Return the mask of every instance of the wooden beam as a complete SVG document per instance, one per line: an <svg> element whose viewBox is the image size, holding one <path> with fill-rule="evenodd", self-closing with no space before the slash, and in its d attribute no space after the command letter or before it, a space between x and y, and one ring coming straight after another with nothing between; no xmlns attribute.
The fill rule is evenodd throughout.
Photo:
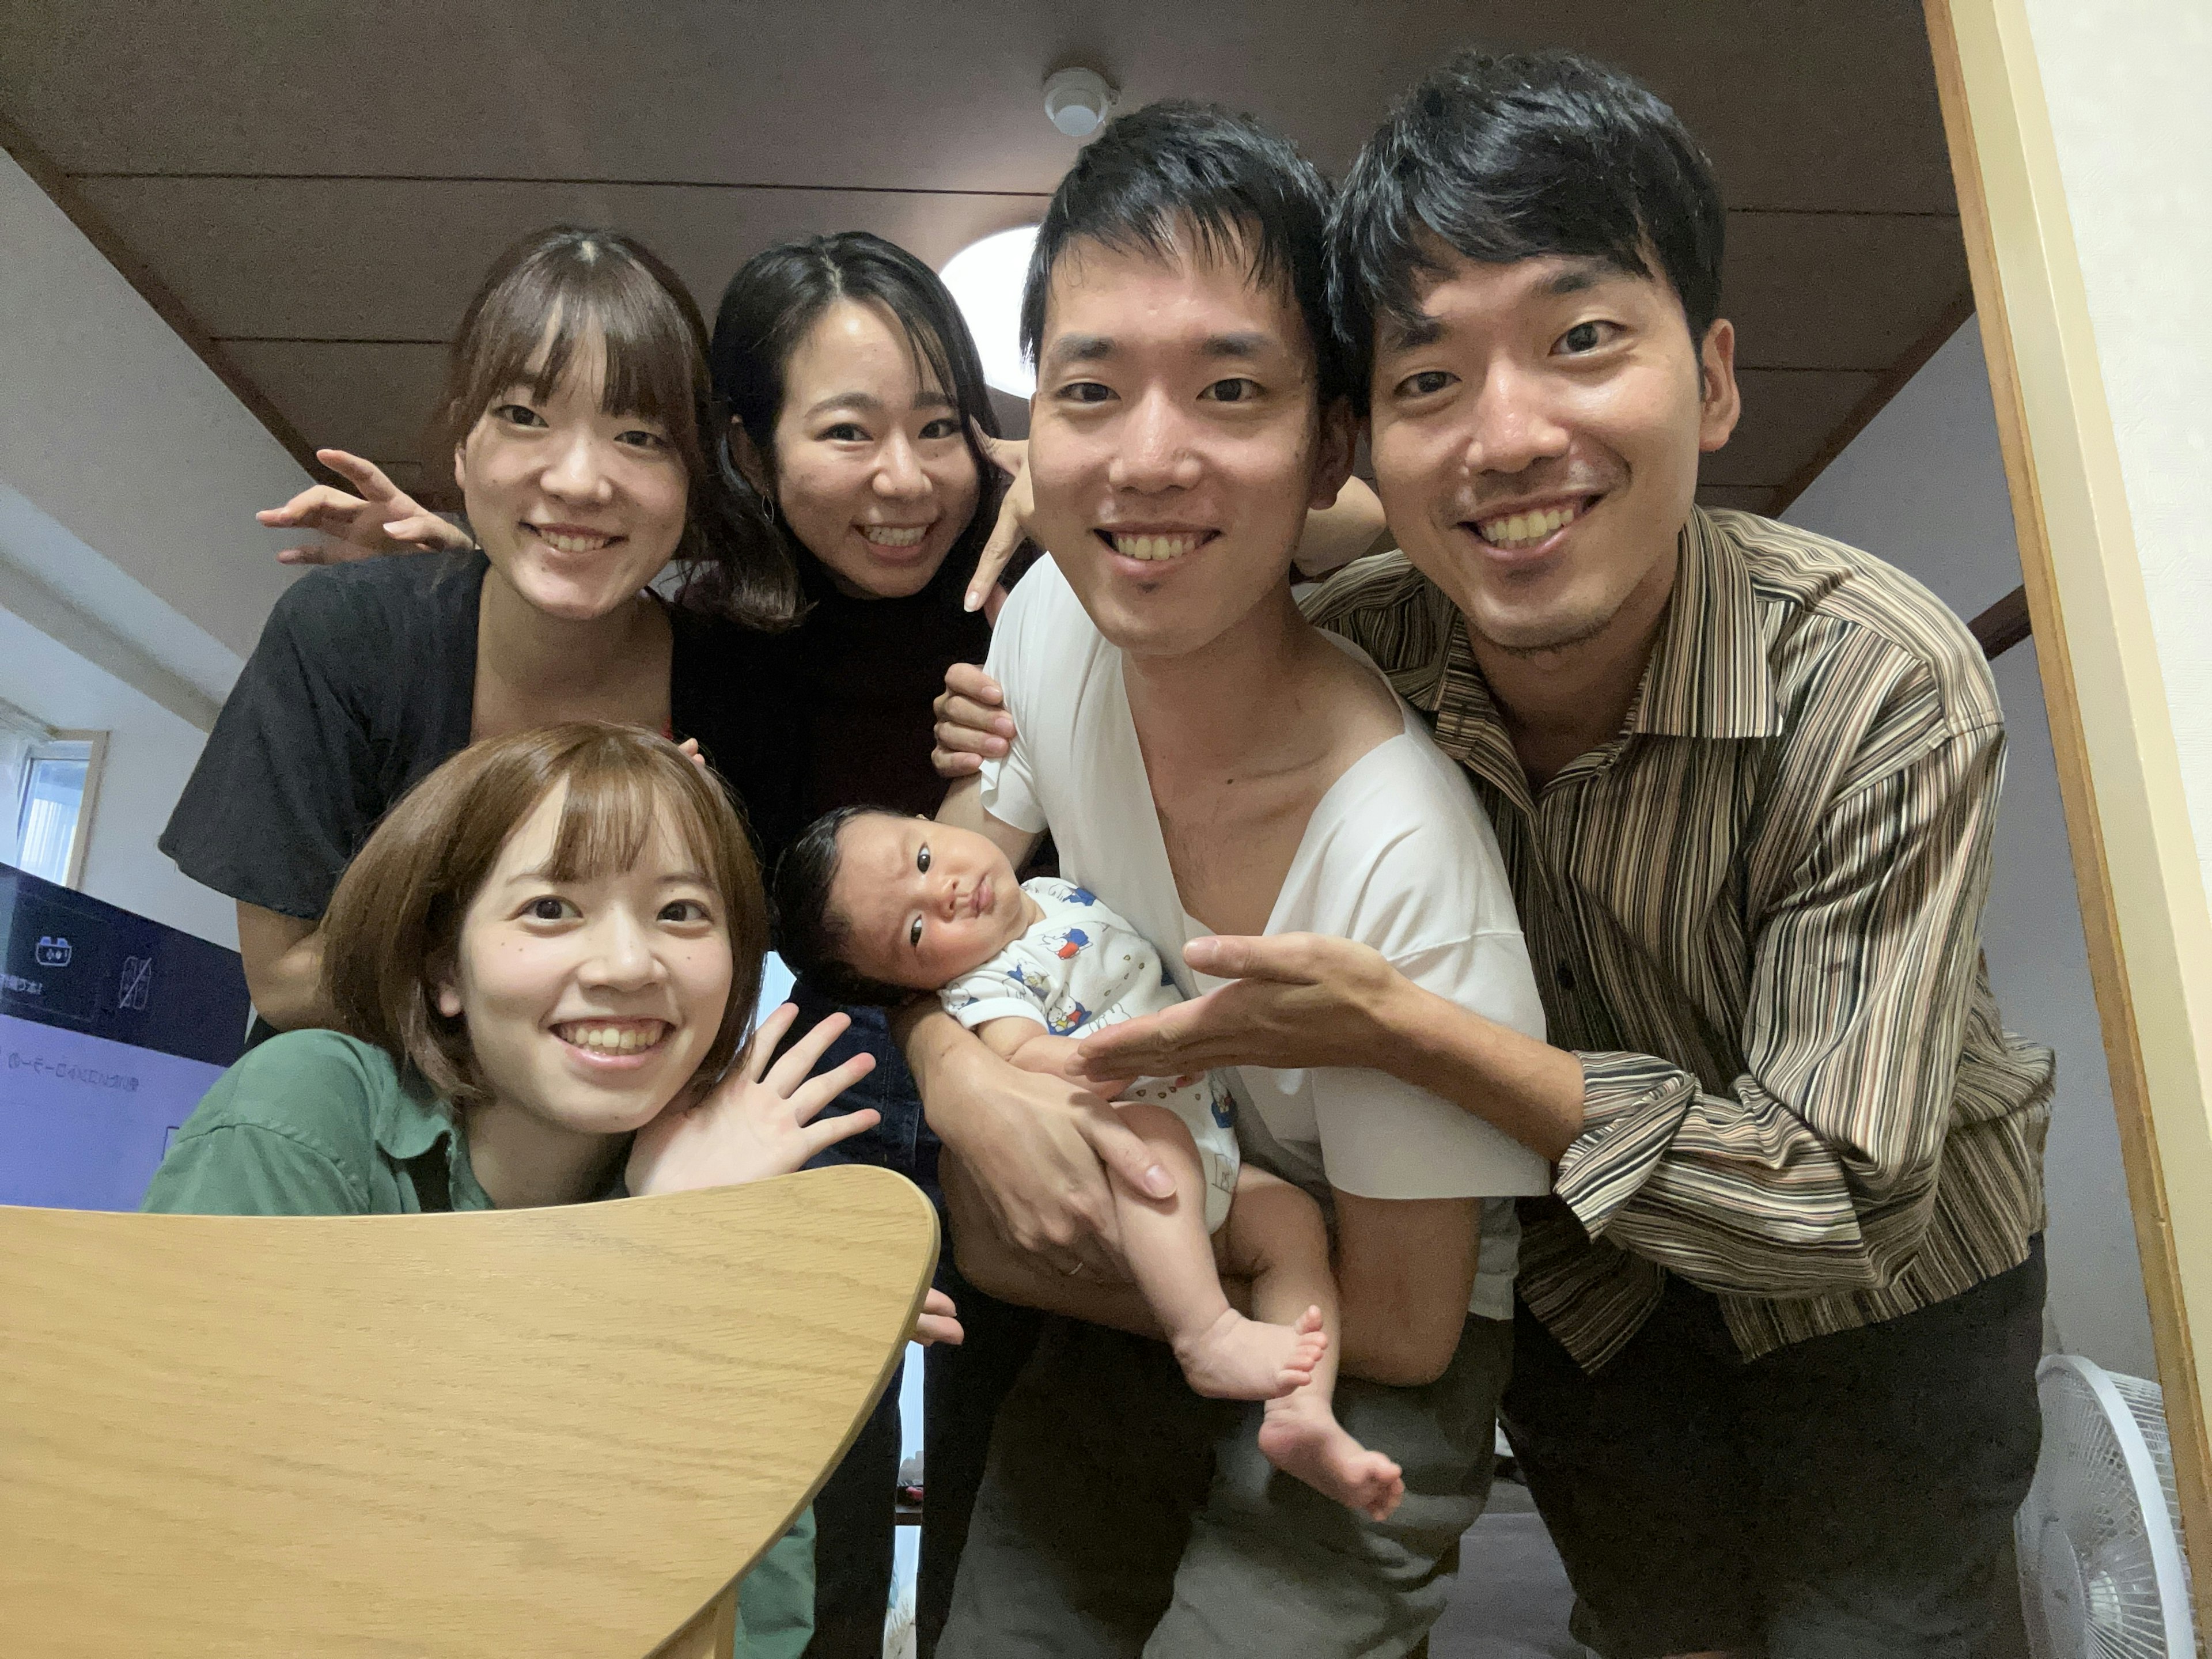
<svg viewBox="0 0 2212 1659"><path fill-rule="evenodd" d="M2031 635L2032 629L2028 603L2024 584L1988 607L1971 621L1969 628L1988 659L1993 660Z"/></svg>
<svg viewBox="0 0 2212 1659"><path fill-rule="evenodd" d="M310 476L325 480L331 477L315 459L313 449L255 382L234 363L170 288L94 210L67 174L21 129L0 114L0 145L205 366Z"/></svg>
<svg viewBox="0 0 2212 1659"><path fill-rule="evenodd" d="M1779 517L1805 490L1974 313L1974 297L1971 289L1953 298L1934 322L1881 376L1824 441L1817 450L1776 490L1765 515Z"/></svg>
<svg viewBox="0 0 2212 1659"><path fill-rule="evenodd" d="M2212 1050L2198 1036L2212 990L2212 927L2127 500L2053 136L2022 0L1923 0L1958 196L2073 860L2171 1445L2198 1630L2212 1627L2212 1437L2208 1437L2191 1297L2212 1306L2212 1127L2205 1113Z"/></svg>

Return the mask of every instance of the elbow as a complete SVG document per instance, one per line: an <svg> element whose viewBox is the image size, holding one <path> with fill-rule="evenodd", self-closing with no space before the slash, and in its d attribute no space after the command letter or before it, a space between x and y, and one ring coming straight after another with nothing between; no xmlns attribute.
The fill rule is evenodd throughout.
<svg viewBox="0 0 2212 1659"><path fill-rule="evenodd" d="M250 962L245 973L253 1011L270 1026L283 1032L313 1027L324 1023L320 1001L313 985L302 985L278 968L266 968L257 974Z"/></svg>

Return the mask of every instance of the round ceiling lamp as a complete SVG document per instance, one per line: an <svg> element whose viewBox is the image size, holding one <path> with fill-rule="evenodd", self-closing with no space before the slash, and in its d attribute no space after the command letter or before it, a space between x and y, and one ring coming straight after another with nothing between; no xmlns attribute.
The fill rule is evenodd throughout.
<svg viewBox="0 0 2212 1659"><path fill-rule="evenodd" d="M986 383L999 391L1025 400L1034 392L1034 373L1020 347L1018 322L1021 297L1037 228L1034 224L988 235L963 249L945 265L940 274L976 343Z"/></svg>
<svg viewBox="0 0 2212 1659"><path fill-rule="evenodd" d="M1087 138L1103 124L1116 98L1116 89L1097 71L1084 67L1069 67L1048 76L1044 84L1046 113L1054 127L1066 137L1079 139Z"/></svg>

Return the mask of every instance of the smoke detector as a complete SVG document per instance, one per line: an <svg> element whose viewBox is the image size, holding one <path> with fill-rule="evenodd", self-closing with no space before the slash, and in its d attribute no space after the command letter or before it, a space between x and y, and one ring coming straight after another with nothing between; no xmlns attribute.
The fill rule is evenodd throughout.
<svg viewBox="0 0 2212 1659"><path fill-rule="evenodd" d="M1046 112L1053 125L1062 134L1079 140L1091 137L1106 119L1118 92L1100 73L1088 68L1073 67L1059 70L1048 77L1043 87Z"/></svg>

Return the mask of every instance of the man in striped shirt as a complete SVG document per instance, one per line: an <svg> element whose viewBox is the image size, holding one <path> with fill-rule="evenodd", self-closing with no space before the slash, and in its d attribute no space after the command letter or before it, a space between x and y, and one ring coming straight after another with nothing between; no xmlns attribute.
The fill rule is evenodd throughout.
<svg viewBox="0 0 2212 1659"><path fill-rule="evenodd" d="M1249 1066L1374 1066L1516 1131L1557 1163L1554 1194L1528 1201L1508 1431L1577 1590L1577 1634L1607 1659L1701 1652L1966 1656L1986 1651L2009 1588L1999 1571L2039 1444L2033 1368L2040 1348L2042 1160L2052 1060L2002 1030L1977 948L2004 743L1993 684L1971 635L1931 595L1875 558L1776 522L1693 506L1699 453L1726 443L1738 416L1732 326L1717 315L1723 210L1706 160L1670 110L1639 86L1583 59L1458 58L1406 98L1356 162L1336 210L1334 299L1369 397L1377 487L1402 552L1355 562L1315 595L1309 613L1372 653L1467 770L1496 825L1547 1006L1548 1045L1425 995L1360 946L1309 936L1195 942L1191 965L1240 983L1087 1044L1097 1077Z"/></svg>

